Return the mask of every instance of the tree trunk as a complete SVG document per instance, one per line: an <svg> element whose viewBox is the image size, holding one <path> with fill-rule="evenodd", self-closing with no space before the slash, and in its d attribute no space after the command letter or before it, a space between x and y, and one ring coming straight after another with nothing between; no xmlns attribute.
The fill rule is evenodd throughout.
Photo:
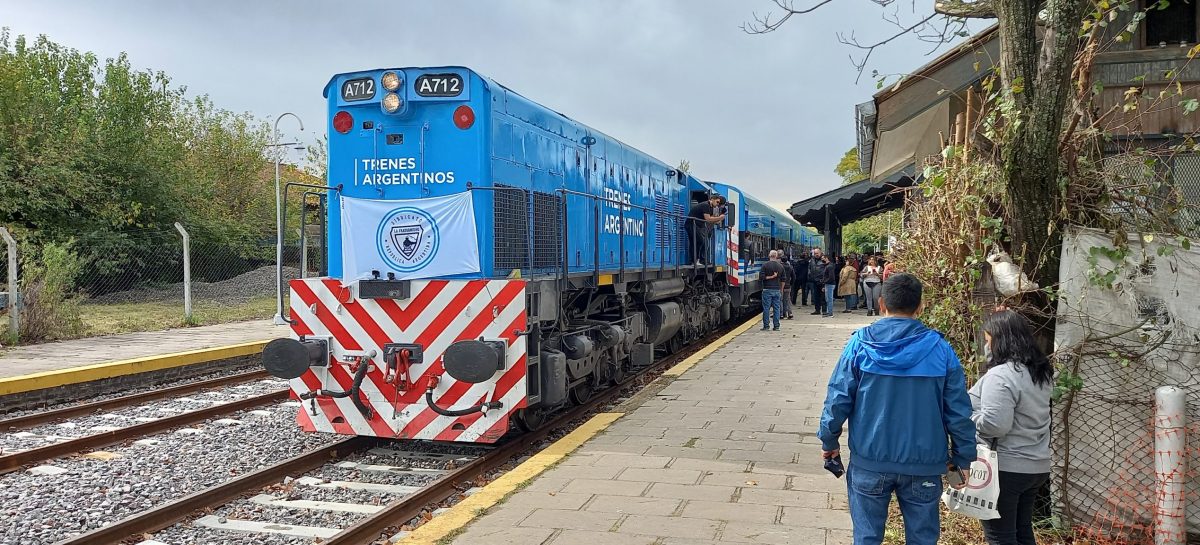
<svg viewBox="0 0 1200 545"><path fill-rule="evenodd" d="M1059 211L1062 205L1064 185L1060 183L1059 143L1063 132L1063 119L1072 90L1070 75L1080 44L1079 31L1087 3L1081 0L1050 0L1041 6L1048 19L1039 57L1036 38L1038 3L1030 0L998 0L996 6L1000 21L1001 57L1001 79L1004 89L1010 92L1017 110L1017 122L1011 125L1009 137L1003 148L1003 172L1011 216L1010 231L1013 253L1027 273L1042 286L1055 286L1058 282L1062 234ZM1035 323L1042 337L1053 331L1053 310L1048 300L1043 299L1043 319Z"/></svg>

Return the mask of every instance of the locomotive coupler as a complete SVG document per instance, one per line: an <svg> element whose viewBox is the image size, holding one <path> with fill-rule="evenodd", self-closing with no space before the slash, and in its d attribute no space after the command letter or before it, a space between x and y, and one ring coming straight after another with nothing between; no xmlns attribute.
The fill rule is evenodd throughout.
<svg viewBox="0 0 1200 545"><path fill-rule="evenodd" d="M410 382L410 365L423 363L423 349L419 344L389 343L383 347L384 360L386 365L385 382L389 384L395 384L397 392L404 392L414 385Z"/></svg>

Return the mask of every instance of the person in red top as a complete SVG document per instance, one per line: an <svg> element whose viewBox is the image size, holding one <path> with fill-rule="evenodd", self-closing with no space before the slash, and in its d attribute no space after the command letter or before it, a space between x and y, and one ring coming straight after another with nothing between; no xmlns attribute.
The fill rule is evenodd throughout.
<svg viewBox="0 0 1200 545"><path fill-rule="evenodd" d="M886 264L883 269L882 276L882 280L885 281L893 274L895 273L895 262L890 260Z"/></svg>

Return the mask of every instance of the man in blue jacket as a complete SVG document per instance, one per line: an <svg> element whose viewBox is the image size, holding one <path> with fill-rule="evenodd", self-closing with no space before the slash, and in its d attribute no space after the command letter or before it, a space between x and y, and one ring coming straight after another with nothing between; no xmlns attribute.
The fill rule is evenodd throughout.
<svg viewBox="0 0 1200 545"><path fill-rule="evenodd" d="M922 308L922 285L916 277L902 273L891 276L883 285L881 310L885 318L852 334L830 379L818 433L826 460L838 456L843 425L849 420L849 447L852 455L846 475L854 545L877 545L882 542L891 495L895 493L904 519L906 542L910 545L935 545L940 535L939 500L943 490L941 476L949 470L962 481L976 457L976 429L970 418L972 410L961 365L948 341L916 319Z"/></svg>

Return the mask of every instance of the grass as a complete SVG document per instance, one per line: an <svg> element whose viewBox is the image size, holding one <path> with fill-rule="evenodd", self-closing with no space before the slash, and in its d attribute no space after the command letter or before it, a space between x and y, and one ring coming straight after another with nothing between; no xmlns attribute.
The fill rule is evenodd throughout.
<svg viewBox="0 0 1200 545"><path fill-rule="evenodd" d="M78 304L78 310L83 326L81 331L73 335L55 335L51 340L63 340L135 332L158 331L175 328L200 326L270 318L274 315L276 307L275 297L267 295L253 298L243 303L233 304L210 301L194 301L191 319L184 318L182 301L168 301L110 304ZM0 345L7 347L15 345L8 331L8 318L6 314L0 318Z"/></svg>
<svg viewBox="0 0 1200 545"><path fill-rule="evenodd" d="M177 301L81 306L81 316L86 327L86 336L93 336L144 331L152 331L192 325L207 325L268 318L274 315L276 304L273 296L262 296L241 304L229 304L201 301L193 301L192 320L185 321L181 302Z"/></svg>
<svg viewBox="0 0 1200 545"><path fill-rule="evenodd" d="M83 337L135 332L152 331L181 327L216 324L270 318L275 314L275 297L265 296L252 299L245 303L235 305L194 300L192 320L184 320L182 303L178 301L95 305L81 305L80 312L85 328Z"/></svg>

